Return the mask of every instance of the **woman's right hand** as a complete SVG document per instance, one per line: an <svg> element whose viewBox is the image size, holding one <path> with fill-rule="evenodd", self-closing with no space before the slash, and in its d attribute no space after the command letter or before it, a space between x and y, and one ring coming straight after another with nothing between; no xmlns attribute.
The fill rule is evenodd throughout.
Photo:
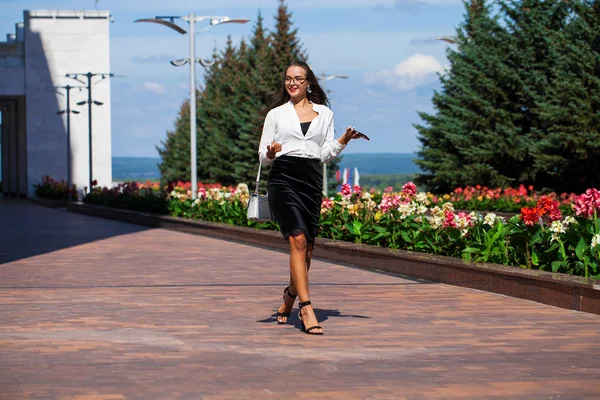
<svg viewBox="0 0 600 400"><path fill-rule="evenodd" d="M266 154L269 159L271 159L275 158L276 154L282 150L282 148L281 144L276 142L272 142L271 144L267 146L267 152Z"/></svg>

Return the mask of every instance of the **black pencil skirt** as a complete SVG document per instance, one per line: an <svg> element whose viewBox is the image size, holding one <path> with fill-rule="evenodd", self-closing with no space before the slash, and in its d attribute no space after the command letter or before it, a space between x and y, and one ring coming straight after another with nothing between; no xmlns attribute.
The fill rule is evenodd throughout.
<svg viewBox="0 0 600 400"><path fill-rule="evenodd" d="M268 192L269 205L285 239L288 240L290 236L295 236L304 232L308 243L314 245L318 230L322 200L322 167L319 159L311 159L284 155L277 158L271 168L267 186Z"/></svg>

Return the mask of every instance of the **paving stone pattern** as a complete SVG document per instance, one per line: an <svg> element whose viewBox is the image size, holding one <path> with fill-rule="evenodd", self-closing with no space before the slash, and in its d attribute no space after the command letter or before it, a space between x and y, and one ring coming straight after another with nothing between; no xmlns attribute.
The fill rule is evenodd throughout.
<svg viewBox="0 0 600 400"><path fill-rule="evenodd" d="M158 229L152 229L35 206L23 201L0 199L0 399L504 399L600 399L600 317L485 292L387 275L316 260L311 270L311 296L326 335L313 337L302 333L296 313L288 325L277 325L274 315L289 275L287 254L219 240Z"/></svg>

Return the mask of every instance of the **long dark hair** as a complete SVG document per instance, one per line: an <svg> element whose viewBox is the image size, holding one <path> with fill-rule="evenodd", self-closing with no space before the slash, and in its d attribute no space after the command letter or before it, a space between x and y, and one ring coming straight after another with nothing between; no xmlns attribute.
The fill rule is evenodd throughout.
<svg viewBox="0 0 600 400"><path fill-rule="evenodd" d="M285 78L288 67L297 66L303 68L306 72L306 77L312 93L307 93L307 99L311 102L322 105L329 106L329 99L325 92L319 84L316 76L309 65L303 61L293 60L285 69L282 74L281 84L278 90L274 95L271 104L265 109L261 111L261 115L265 116L269 111L288 102L291 98L286 89L285 82Z"/></svg>

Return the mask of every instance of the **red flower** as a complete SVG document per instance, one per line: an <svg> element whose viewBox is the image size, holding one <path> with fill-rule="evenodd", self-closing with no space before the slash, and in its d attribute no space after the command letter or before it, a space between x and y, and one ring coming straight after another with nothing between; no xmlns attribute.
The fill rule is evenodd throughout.
<svg viewBox="0 0 600 400"><path fill-rule="evenodd" d="M540 217L540 213L538 208L536 207L527 208L529 207L523 207L521 210L521 218L525 223L527 225L532 226L535 224L539 222Z"/></svg>
<svg viewBox="0 0 600 400"><path fill-rule="evenodd" d="M537 207L540 218L547 215L550 219L552 221L558 220L562 218L561 212L559 208L559 204L555 201L546 196L541 196L537 203Z"/></svg>

